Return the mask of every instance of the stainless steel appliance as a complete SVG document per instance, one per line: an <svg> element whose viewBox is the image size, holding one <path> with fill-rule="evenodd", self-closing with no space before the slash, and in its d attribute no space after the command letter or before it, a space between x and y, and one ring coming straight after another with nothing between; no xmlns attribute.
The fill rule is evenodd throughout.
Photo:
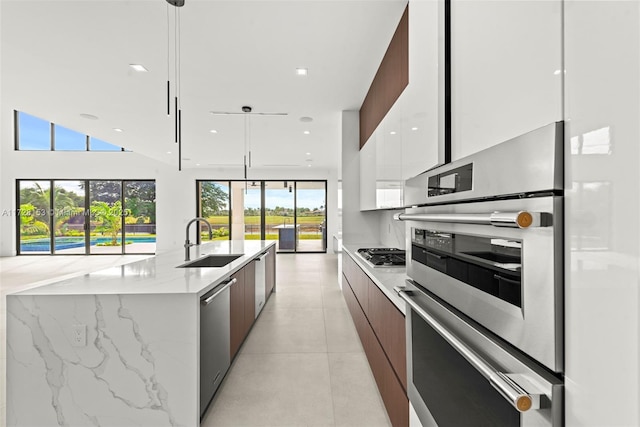
<svg viewBox="0 0 640 427"><path fill-rule="evenodd" d="M396 248L361 248L357 250L357 254L366 261L373 267L404 267L406 263L406 259L405 257L406 251Z"/></svg>
<svg viewBox="0 0 640 427"><path fill-rule="evenodd" d="M413 206L395 218L407 222L407 274L410 279L406 290L399 290L400 296L407 301L408 395L424 424L458 425L462 414L478 417L473 425L559 425L562 421L563 327L563 168L563 123L553 124L425 173L406 182L406 200ZM451 405L460 399L466 404L456 409Z"/></svg>
<svg viewBox="0 0 640 427"><path fill-rule="evenodd" d="M259 257L255 259L255 318L257 318L264 306L266 298L266 261L267 253L262 253Z"/></svg>
<svg viewBox="0 0 640 427"><path fill-rule="evenodd" d="M229 287L238 280L234 278L220 285L201 297L200 324L200 416L202 417L230 366L230 292Z"/></svg>

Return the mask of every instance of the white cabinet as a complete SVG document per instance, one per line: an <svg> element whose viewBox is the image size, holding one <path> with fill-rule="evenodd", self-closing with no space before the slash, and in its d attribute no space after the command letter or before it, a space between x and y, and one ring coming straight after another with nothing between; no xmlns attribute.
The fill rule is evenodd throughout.
<svg viewBox="0 0 640 427"><path fill-rule="evenodd" d="M359 153L360 181L360 210L369 210L376 209L376 157L377 143L376 138L379 131L375 131L370 137L366 144L362 148Z"/></svg>
<svg viewBox="0 0 640 427"><path fill-rule="evenodd" d="M377 135L376 180L376 208L382 209L398 207L402 206L402 168L403 112L402 103L403 97L401 95L376 130Z"/></svg>
<svg viewBox="0 0 640 427"><path fill-rule="evenodd" d="M452 96L452 161L548 124L562 119L562 0L491 1L487 0L451 0Z"/></svg>
<svg viewBox="0 0 640 427"><path fill-rule="evenodd" d="M442 25L444 12L441 2L426 0L414 0L409 3L409 84L402 95L403 120L402 141L402 181L413 177L439 164L444 163L444 116L438 113L444 108L444 62L439 60L444 54Z"/></svg>

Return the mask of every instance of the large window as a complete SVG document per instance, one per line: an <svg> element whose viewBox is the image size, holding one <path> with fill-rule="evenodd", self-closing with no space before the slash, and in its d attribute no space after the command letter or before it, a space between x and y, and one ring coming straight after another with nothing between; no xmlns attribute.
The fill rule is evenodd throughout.
<svg viewBox="0 0 640 427"><path fill-rule="evenodd" d="M16 126L16 149L21 150L52 150L51 126L50 122L41 119L21 112L16 112L15 116Z"/></svg>
<svg viewBox="0 0 640 427"><path fill-rule="evenodd" d="M275 240L278 252L326 252L326 181L264 180L260 181L197 181L198 215L206 218L214 226L214 239ZM208 239L206 226L201 226L201 239Z"/></svg>
<svg viewBox="0 0 640 427"><path fill-rule="evenodd" d="M15 131L15 149L23 151L127 151L123 148L101 140L50 122L19 111L14 111Z"/></svg>
<svg viewBox="0 0 640 427"><path fill-rule="evenodd" d="M17 185L19 213L17 222L18 232L18 254L155 254L156 240L155 211L155 181L149 180L130 181L116 180L18 180Z"/></svg>

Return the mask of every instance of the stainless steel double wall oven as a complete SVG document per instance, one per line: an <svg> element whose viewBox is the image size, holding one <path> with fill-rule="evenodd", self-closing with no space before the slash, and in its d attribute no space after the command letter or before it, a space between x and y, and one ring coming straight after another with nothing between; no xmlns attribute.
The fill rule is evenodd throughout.
<svg viewBox="0 0 640 427"><path fill-rule="evenodd" d="M405 182L405 199L412 207L395 217L407 223L407 288L397 290L407 304L408 395L423 424L445 426L562 425L563 414L563 123L554 123L522 136L425 173Z"/></svg>

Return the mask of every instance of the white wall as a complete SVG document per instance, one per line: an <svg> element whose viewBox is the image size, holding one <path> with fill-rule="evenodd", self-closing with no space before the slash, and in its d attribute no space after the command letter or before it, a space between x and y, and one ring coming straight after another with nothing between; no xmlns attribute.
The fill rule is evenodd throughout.
<svg viewBox="0 0 640 427"><path fill-rule="evenodd" d="M383 247L393 247L402 249L406 249L406 231L405 233L406 226L406 222L396 221L393 219L393 215L397 213L404 212L404 210L391 210L387 211L381 211L379 214L380 230L379 228L380 242Z"/></svg>
<svg viewBox="0 0 640 427"><path fill-rule="evenodd" d="M366 244L379 245L380 224L378 212L360 212L360 171L359 148L359 111L342 111L342 168L341 172L342 178L342 235L344 244Z"/></svg>
<svg viewBox="0 0 640 427"><path fill-rule="evenodd" d="M640 426L640 294L639 290L640 276L640 148L640 4L636 1L600 1L566 0L565 5L565 115L567 122L566 137L567 143L565 181L566 195L565 274L566 425L571 426Z"/></svg>

